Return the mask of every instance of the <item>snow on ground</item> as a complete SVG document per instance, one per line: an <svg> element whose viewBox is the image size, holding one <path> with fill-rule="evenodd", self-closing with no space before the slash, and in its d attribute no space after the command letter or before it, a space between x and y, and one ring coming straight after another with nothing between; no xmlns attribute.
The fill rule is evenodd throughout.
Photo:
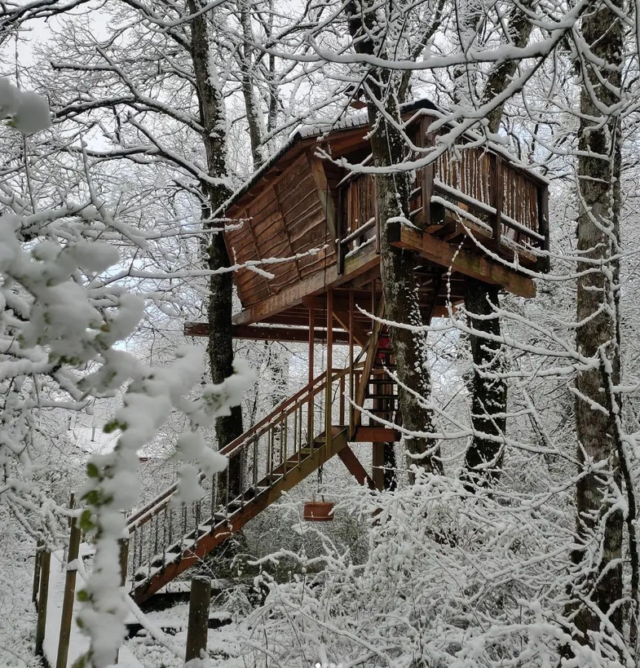
<svg viewBox="0 0 640 668"><path fill-rule="evenodd" d="M40 664L33 655L36 621L35 611L31 602L35 545L34 541L26 540L20 526L15 522L9 521L7 507L0 506L0 576L0 668L34 668Z"/></svg>
<svg viewBox="0 0 640 668"><path fill-rule="evenodd" d="M208 636L208 649L212 668L246 668L242 655L242 649L239 638L244 628L243 622L232 622L231 624L215 629L210 629ZM143 629L128 642L128 647L145 668L180 668L184 665L182 660L160 644ZM188 613L188 603L181 603L164 610L150 612L145 616L154 627L162 629L166 634L171 636L172 644L183 649L186 645ZM226 617L226 613L222 613L210 610L210 619Z"/></svg>
<svg viewBox="0 0 640 668"><path fill-rule="evenodd" d="M60 620L62 612L66 571L62 552L56 552L52 554L51 561L48 604L47 609L47 619L44 644L44 653L50 665L56 665L60 627ZM77 659L89 650L89 639L74 622L71 628L71 632L68 661L68 666L72 666ZM123 646L120 651L117 665L122 668L142 668L140 662L136 659L127 646ZM82 587L82 579L78 573L76 584L76 592ZM74 620L79 607L78 602L74 600ZM84 544L81 549L81 555L88 550Z"/></svg>
<svg viewBox="0 0 640 668"><path fill-rule="evenodd" d="M32 590L35 544L13 534L10 527L4 534L0 533L0 581L2 594L0 598L0 668L41 668L41 662L33 655L36 624L36 614L31 598ZM143 668L182 668L184 662L143 630L127 642L120 654L120 666ZM211 668L246 668L243 658L244 649L241 638L250 632L242 619L217 629L210 629L208 647L211 659ZM45 648L54 666L59 628L59 618L63 598L64 576L61 552L52 556L50 581L49 610ZM162 629L175 647L183 651L186 645L186 632L189 604L185 602L163 610L149 612L146 616L151 626ZM73 649L69 657L68 666L87 646L87 641L73 623L72 630ZM210 619L225 617L229 614L218 610L212 605ZM174 582L169 589L173 591L188 588L188 583ZM82 580L79 574L76 589L80 588ZM84 544L81 552L91 551ZM127 621L135 622L131 616Z"/></svg>

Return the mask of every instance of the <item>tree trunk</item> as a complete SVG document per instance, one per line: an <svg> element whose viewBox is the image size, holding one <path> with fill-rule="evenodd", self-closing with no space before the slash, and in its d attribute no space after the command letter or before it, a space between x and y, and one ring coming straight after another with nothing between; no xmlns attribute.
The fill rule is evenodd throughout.
<svg viewBox="0 0 640 668"><path fill-rule="evenodd" d="M254 170L258 170L265 160L264 149L262 145L262 131L259 104L252 82L252 63L251 46L255 41L251 25L251 19L247 0L239 0L239 11L244 43L239 54L239 61L241 73L241 87L244 99Z"/></svg>
<svg viewBox="0 0 640 668"><path fill-rule="evenodd" d="M611 509L621 485L619 453L621 449L607 383L618 385L620 376L620 362L617 332L617 298L619 261L609 259L619 251L620 124L618 115L612 114L603 117L602 107L610 109L620 102L617 92L621 85L621 60L624 50L622 25L614 10L603 3L585 14L582 28L583 38L591 50L591 58L581 63L583 81L580 102L581 116L578 167L578 186L580 202L577 230L579 255L591 262L578 262L578 273L594 269L593 261L603 261L603 270L579 276L577 290L577 321L582 324L576 329L576 343L580 353L594 361L593 367L577 374L575 406L579 461L586 464L606 462L605 468L596 473L590 471L578 481L576 492L577 526L577 548L571 553L578 572L587 572L586 581L579 583L581 597L587 596L618 630L622 632L622 565L623 515L620 509ZM590 633L603 629L599 616L578 601L573 609L579 640L584 643L590 642ZM594 62L608 64L596 72ZM620 2L612 2L621 13L625 12ZM592 543L594 533L601 552Z"/></svg>
<svg viewBox="0 0 640 668"><path fill-rule="evenodd" d="M207 182L203 185L211 203L211 211L216 211L231 194L226 182L227 172L225 157L226 145L224 114L224 102L217 83L217 74L212 63L207 14L202 13L191 20L191 51L200 109L201 122L204 128L203 137L207 159L208 175L218 181L214 184ZM232 306L233 288L233 276L231 271L210 276L209 323L209 342L208 349L213 383L220 383L233 374ZM216 428L218 447L222 448L243 433L241 406L235 406L229 415L218 418ZM209 270L216 270L230 266L222 230L212 236L207 258ZM239 459L230 461L229 468L231 490L236 492L241 483L241 463ZM189 12L194 15L201 7L200 0L189 0ZM216 227L211 222L208 227Z"/></svg>
<svg viewBox="0 0 640 668"><path fill-rule="evenodd" d="M506 22L509 27L509 35L512 45L518 48L523 48L528 44L533 26L527 15L522 11L521 7L528 8L533 5L533 0L519 0L521 1L512 5L506 18ZM483 105L501 94L511 82L516 72L518 62L514 60L505 60L494 66L489 74L484 92L482 101ZM491 110L487 117L488 123L488 130L492 133L497 133L500 127L504 103Z"/></svg>
<svg viewBox="0 0 640 668"><path fill-rule="evenodd" d="M506 380L491 375L502 370L503 362L500 343L484 338L483 334L501 336L500 318L478 319L472 315L489 315L492 311L491 305L499 307L499 291L497 287L467 277L465 307L469 315L469 326L479 334L470 333L470 343L474 367L472 409L472 425L475 432L465 458L465 477L473 488L474 483L485 486L497 480L500 476L504 454L503 447L500 443L484 438L482 434L501 436L505 432L508 394ZM486 104L504 91L511 81L516 71L517 64L516 60L506 60L493 67L489 73L481 103ZM528 43L533 26L518 4L514 4L506 17L511 41L514 46L522 48ZM489 132L496 134L499 130L504 103L490 112L487 118ZM521 4L526 7L531 4L531 0L526 0ZM490 375L486 375L479 372L480 367Z"/></svg>
<svg viewBox="0 0 640 668"><path fill-rule="evenodd" d="M391 174L376 174L376 191L380 229L380 260L382 287L385 304L385 318L393 322L422 326L422 320L415 276L417 255L397 248L389 243L387 221L400 218L409 221L410 180L407 171ZM427 340L425 332L412 332L399 327L389 326L399 381L399 402L404 428L413 432L434 432L434 422L432 413L417 397L428 400L431 392L430 375L427 356ZM371 69L366 80L369 92L368 115L373 131L370 136L375 167L385 167L403 162L406 150L402 134L379 114L373 99L383 103L387 114L399 122L399 107L394 89L396 82L388 69ZM378 24L378 15L371 10L373 3L369 0L357 4L352 2L347 6L349 28L357 52L372 55L376 50L373 35L385 33ZM405 438L408 454L418 457L410 460L432 472L442 472L437 443L432 439L419 436Z"/></svg>
<svg viewBox="0 0 640 668"><path fill-rule="evenodd" d="M504 453L503 444L485 436L503 437L506 427L506 414L507 386L503 378L490 377L502 370L503 360L501 343L471 334L470 341L474 370L472 390L472 424L475 432L465 458L465 478L471 491L477 485L486 486L497 479L501 470ZM466 281L465 303L470 328L486 334L500 336L501 331L499 317L483 319L474 316L491 316L494 312L493 307L499 306L499 286L491 285L468 277Z"/></svg>

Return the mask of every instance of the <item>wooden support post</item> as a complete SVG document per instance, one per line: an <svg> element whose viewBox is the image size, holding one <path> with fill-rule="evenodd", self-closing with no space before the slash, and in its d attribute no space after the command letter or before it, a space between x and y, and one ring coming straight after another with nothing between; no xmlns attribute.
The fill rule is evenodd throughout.
<svg viewBox="0 0 640 668"><path fill-rule="evenodd" d="M365 362L357 384L357 389L355 397L355 402L358 407L363 407L371 374L374 365L378 344L381 327L380 320L374 320L372 330L367 347ZM361 412L357 407L354 412L354 432L359 427L361 418ZM384 317L384 300L381 299L376 310L376 317L380 318ZM349 437L353 437L352 433Z"/></svg>
<svg viewBox="0 0 640 668"><path fill-rule="evenodd" d="M327 293L326 311L327 345L327 369L326 388L325 411L325 445L328 453L331 447L332 433L332 383L333 361L333 290L329 289Z"/></svg>
<svg viewBox="0 0 640 668"><path fill-rule="evenodd" d="M77 566L70 567L68 566L78 559L81 534L78 517L72 518L66 565L66 576L62 610L61 614L60 631L56 668L67 668L68 655L71 629L73 618L73 610L77 572Z"/></svg>
<svg viewBox="0 0 640 668"><path fill-rule="evenodd" d="M374 178L374 206L375 228L375 250L376 254L380 254L381 248L381 223L378 204L377 182ZM386 226L386 220L385 223Z"/></svg>
<svg viewBox="0 0 640 668"><path fill-rule="evenodd" d="M191 581L191 587L189 611L188 626L186 646L186 662L196 659L200 659L207 649L208 629L209 610L211 590L211 579L206 576L194 576Z"/></svg>
<svg viewBox="0 0 640 668"><path fill-rule="evenodd" d="M39 587L40 578L41 560L42 553L44 546L44 542L41 538L37 542L36 552L35 554L34 573L32 595L32 600L36 605L37 610L37 606Z"/></svg>
<svg viewBox="0 0 640 668"><path fill-rule="evenodd" d="M71 492L70 494L69 503L69 510L73 510L75 507L75 492ZM74 518L70 517L68 519L68 524L69 528L71 528L73 519Z"/></svg>
<svg viewBox="0 0 640 668"><path fill-rule="evenodd" d="M344 274L344 263L347 247L342 242L343 238L347 236L346 227L344 219L344 188L340 188L337 194L338 198L337 215L337 230L336 249L337 267L338 275Z"/></svg>
<svg viewBox="0 0 640 668"><path fill-rule="evenodd" d="M309 357L308 381L310 388L314 378L314 355L315 333L315 309L313 304L308 306L309 310L309 336L308 359ZM308 442L311 446L314 440L314 396L312 391L310 394L308 406Z"/></svg>
<svg viewBox="0 0 640 668"><path fill-rule="evenodd" d="M73 510L75 506L75 492L71 492L70 495L68 509ZM63 548L63 563L67 563L67 553L68 547L66 544ZM68 521L68 527L71 528L72 518L73 517L69 516Z"/></svg>
<svg viewBox="0 0 640 668"><path fill-rule="evenodd" d="M381 491L384 489L384 462L385 448L386 444L382 442L375 442L371 445L373 446L372 455L372 476L373 484L376 490Z"/></svg>
<svg viewBox="0 0 640 668"><path fill-rule="evenodd" d="M383 472L384 444L375 441L372 445L372 466L371 477L374 482L375 488L379 490L383 489L380 478ZM371 305L371 311L372 315L376 313L376 293L375 291L376 283L375 278L372 282ZM383 402L378 399L373 399L373 406L374 410L381 409ZM377 354L377 343L373 352L374 358ZM372 318L372 332L376 323ZM363 399L363 404L366 396L366 390ZM379 390L376 386L376 392Z"/></svg>
<svg viewBox="0 0 640 668"><path fill-rule="evenodd" d="M51 554L45 547L41 552L40 559L39 590L37 608L37 623L35 645L35 654L39 656L43 655L43 643L45 638L49 585L50 563Z"/></svg>

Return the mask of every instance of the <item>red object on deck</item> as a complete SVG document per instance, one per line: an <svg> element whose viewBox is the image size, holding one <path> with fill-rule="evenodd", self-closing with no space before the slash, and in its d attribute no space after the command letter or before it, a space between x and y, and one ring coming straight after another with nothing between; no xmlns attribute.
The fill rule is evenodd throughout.
<svg viewBox="0 0 640 668"><path fill-rule="evenodd" d="M332 502L325 502L313 501L304 503L303 515L304 521L313 521L317 522L324 521L333 521L334 517L333 515L334 503Z"/></svg>

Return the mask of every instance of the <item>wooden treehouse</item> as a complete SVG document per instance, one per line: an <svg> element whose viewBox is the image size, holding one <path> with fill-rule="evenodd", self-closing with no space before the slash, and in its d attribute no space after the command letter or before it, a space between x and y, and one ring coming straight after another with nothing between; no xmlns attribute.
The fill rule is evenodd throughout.
<svg viewBox="0 0 640 668"><path fill-rule="evenodd" d="M196 562L336 454L360 483L380 488L384 485L384 457L399 438L397 391L387 372L394 364L387 334L377 320L362 313L384 314L380 277L378 239L381 222L376 214L375 179L371 174L353 174L316 154L320 147L336 161L363 162L370 153L365 116L324 134L302 130L229 201L224 215L243 223L225 234L230 256L239 264L274 258L295 258L260 267L274 276L270 279L248 267L234 275L242 309L234 318L235 337L308 343L309 383L221 451L231 458L240 458L242 480L230 482L226 476L202 482L211 493L199 502L176 509L168 504L176 488L170 488L130 518L129 567L132 597L140 603ZM536 289L526 269L546 270L548 242L548 188L545 180L511 160L508 155L472 145L441 155L433 164L416 173L410 202L411 218L423 232L395 223L390 231L395 246L419 255L418 280L424 322L449 313L447 305L463 302L466 277L479 279L523 297L533 297ZM436 138L428 133L433 105L423 101L402 108L409 135L417 147L434 146ZM361 442L373 444L373 471L366 471L348 444ZM326 369L314 378L314 343L326 345ZM347 368L335 368L333 352L336 345L348 346ZM189 336L206 336L207 325L189 322L184 331ZM451 274L441 281L444 270Z"/></svg>

